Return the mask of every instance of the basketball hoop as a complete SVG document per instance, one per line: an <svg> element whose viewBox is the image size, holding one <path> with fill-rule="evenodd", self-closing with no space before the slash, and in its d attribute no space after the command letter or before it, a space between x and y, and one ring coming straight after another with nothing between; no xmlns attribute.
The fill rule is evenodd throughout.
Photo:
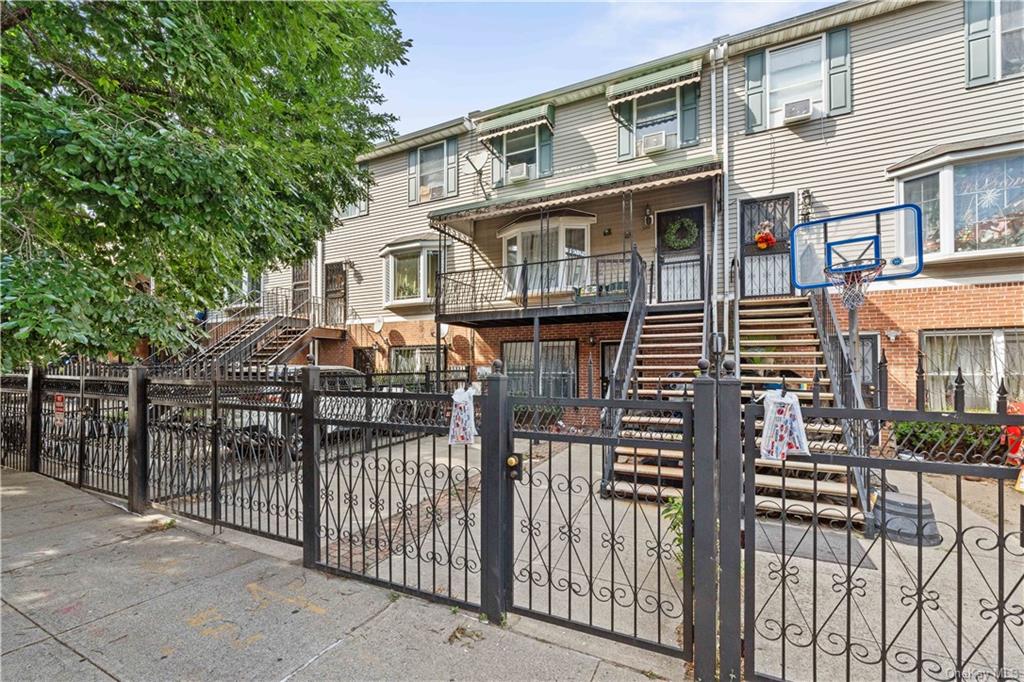
<svg viewBox="0 0 1024 682"><path fill-rule="evenodd" d="M838 290L844 307L850 310L855 310L863 305L867 288L883 270L886 264L886 259L871 258L850 261L824 268L824 274L829 283Z"/></svg>

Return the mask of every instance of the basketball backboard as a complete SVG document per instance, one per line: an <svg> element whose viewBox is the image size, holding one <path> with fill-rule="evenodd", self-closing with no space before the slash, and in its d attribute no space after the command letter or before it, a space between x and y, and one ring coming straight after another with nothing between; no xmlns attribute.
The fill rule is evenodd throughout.
<svg viewBox="0 0 1024 682"><path fill-rule="evenodd" d="M903 204L873 210L837 216L806 222L795 226L790 233L791 276L795 287L802 289L822 288L833 284L825 272L841 273L847 270L860 269L872 262L881 263L881 270L874 281L883 281L913 277L920 273L923 265L922 212L915 204Z"/></svg>

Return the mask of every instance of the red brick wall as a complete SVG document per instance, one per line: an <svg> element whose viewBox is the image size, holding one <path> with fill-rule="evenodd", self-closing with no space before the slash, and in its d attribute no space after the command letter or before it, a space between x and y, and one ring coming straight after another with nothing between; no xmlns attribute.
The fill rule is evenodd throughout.
<svg viewBox="0 0 1024 682"><path fill-rule="evenodd" d="M920 331L952 329L983 329L1024 325L1024 284L1009 283L972 285L868 292L867 300L860 312L860 332L879 332L881 344L889 364L889 406L896 408L912 407L915 402L915 383ZM842 324L846 324L846 312L835 295L832 301ZM897 330L901 333L893 342L884 334L888 330Z"/></svg>

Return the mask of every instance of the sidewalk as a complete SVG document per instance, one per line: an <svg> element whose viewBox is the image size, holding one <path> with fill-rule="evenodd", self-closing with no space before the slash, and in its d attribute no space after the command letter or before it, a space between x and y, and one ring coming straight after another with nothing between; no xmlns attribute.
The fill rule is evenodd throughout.
<svg viewBox="0 0 1024 682"><path fill-rule="evenodd" d="M38 475L3 471L0 501L2 516L2 672L7 680L132 680L495 679L535 680L548 679L612 680L683 679L685 669L682 661L528 619L513 617L505 627L480 623L476 615L301 567L301 549L229 530L213 535L210 526L159 515L133 516L112 502Z"/></svg>

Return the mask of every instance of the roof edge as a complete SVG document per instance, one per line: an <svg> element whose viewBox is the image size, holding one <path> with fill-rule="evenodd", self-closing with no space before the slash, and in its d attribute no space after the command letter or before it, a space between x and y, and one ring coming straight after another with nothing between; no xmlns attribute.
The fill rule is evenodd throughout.
<svg viewBox="0 0 1024 682"><path fill-rule="evenodd" d="M459 134L473 130L475 126L468 117L462 116L457 118L409 133L397 137L392 140L378 143L373 150L357 157L357 162L367 161L380 158L431 142L447 138L454 134Z"/></svg>

